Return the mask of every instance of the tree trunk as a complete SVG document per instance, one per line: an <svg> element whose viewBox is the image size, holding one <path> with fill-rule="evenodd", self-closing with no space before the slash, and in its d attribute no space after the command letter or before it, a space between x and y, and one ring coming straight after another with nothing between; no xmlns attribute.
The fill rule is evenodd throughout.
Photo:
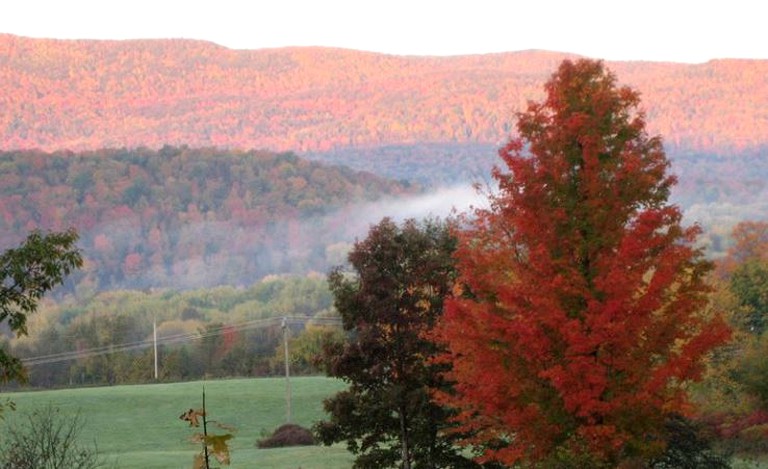
<svg viewBox="0 0 768 469"><path fill-rule="evenodd" d="M409 443L409 439L407 427L406 422L406 414L405 407L401 406L399 414L400 420L401 440L402 462L401 469L411 469L411 461Z"/></svg>

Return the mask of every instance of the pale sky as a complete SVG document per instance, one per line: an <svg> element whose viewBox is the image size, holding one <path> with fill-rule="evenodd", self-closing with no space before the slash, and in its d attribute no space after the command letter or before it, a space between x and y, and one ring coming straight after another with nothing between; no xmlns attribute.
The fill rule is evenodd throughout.
<svg viewBox="0 0 768 469"><path fill-rule="evenodd" d="M610 60L641 60L697 63L716 58L745 58L768 59L768 29L765 11L768 7L762 0L525 0L185 0L5 0L0 12L0 32L33 37L88 39L186 38L207 40L234 49L256 49L289 46L329 46L402 55L456 55L540 49L573 53Z"/></svg>

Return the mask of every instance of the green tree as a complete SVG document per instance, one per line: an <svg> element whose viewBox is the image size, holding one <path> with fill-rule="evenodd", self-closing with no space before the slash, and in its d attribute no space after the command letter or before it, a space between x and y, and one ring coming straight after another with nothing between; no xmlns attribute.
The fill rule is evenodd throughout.
<svg viewBox="0 0 768 469"><path fill-rule="evenodd" d="M36 311L40 300L46 293L63 282L65 277L77 268L82 266L82 257L79 249L74 245L79 237L73 229L63 232L53 232L45 234L34 230L19 247L7 250L0 255L0 322L7 321L9 329L18 335L27 335L26 323L28 315ZM26 377L21 361L0 348L0 380L6 382L14 380L24 381Z"/></svg>
<svg viewBox="0 0 768 469"><path fill-rule="evenodd" d="M739 304L744 310L745 321L742 326L753 334L761 335L766 328L766 315L768 315L768 261L757 259L749 259L735 267L730 277L730 289Z"/></svg>
<svg viewBox="0 0 768 469"><path fill-rule="evenodd" d="M291 374L304 375L322 372L322 356L325 345L343 342L344 334L338 327L310 324L295 337L289 339L290 361ZM285 365L285 359L284 346L281 344L276 347L272 362L272 369L277 370L283 370Z"/></svg>
<svg viewBox="0 0 768 469"><path fill-rule="evenodd" d="M701 425L689 419L677 414L672 414L667 417L664 425L667 436L667 445L663 454L649 462L649 468L654 469L731 469L728 455L720 452L713 447L711 439L703 429Z"/></svg>
<svg viewBox="0 0 768 469"><path fill-rule="evenodd" d="M739 356L734 357L735 366L734 375L735 379L744 389L748 395L756 399L756 408L762 411L768 410L768 360L766 360L766 353L768 353L768 335L764 334L744 341L739 350Z"/></svg>
<svg viewBox="0 0 768 469"><path fill-rule="evenodd" d="M331 418L314 426L320 441L327 445L345 441L349 450L357 455L354 468L402 467L407 468L477 467L474 463L464 458L453 446L455 436L444 432L450 427L448 411L431 402L429 388L444 388L447 384L439 377L444 368L429 362L439 349L425 336L441 313L443 299L452 287L456 273L451 256L455 248L455 240L446 224L430 221L421 224L410 219L400 227L388 218L371 228L366 239L356 243L348 258L356 275L347 275L338 268L329 275L329 284L335 298L335 305L349 334L346 343L333 343L324 350L327 372L350 383L348 389L325 401L324 405Z"/></svg>

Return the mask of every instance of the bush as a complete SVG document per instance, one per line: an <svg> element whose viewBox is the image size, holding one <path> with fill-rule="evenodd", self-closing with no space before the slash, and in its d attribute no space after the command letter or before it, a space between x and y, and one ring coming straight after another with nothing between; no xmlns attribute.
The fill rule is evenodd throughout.
<svg viewBox="0 0 768 469"><path fill-rule="evenodd" d="M712 446L712 435L707 434L702 424L679 415L670 415L665 422L665 428L667 436L667 444L666 451L658 458L650 463L650 468L655 469L730 469L730 454L719 451Z"/></svg>
<svg viewBox="0 0 768 469"><path fill-rule="evenodd" d="M267 448L271 448L297 446L306 446L315 444L315 440L310 430L295 424L285 424L276 429L274 433L270 436L257 442L257 447L262 449Z"/></svg>
<svg viewBox="0 0 768 469"><path fill-rule="evenodd" d="M48 406L35 411L4 429L2 441L0 445L0 469L55 469L59 468L76 469L96 469L106 466L99 456L95 445L85 446L78 441L84 423L79 414L70 417L62 415L57 407Z"/></svg>

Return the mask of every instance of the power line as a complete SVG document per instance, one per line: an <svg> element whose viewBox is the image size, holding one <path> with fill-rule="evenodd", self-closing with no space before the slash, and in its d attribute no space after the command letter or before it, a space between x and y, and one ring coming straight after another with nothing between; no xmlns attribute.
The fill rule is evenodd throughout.
<svg viewBox="0 0 768 469"><path fill-rule="evenodd" d="M182 343L200 339L222 335L226 333L280 326L284 320L289 324L304 324L311 322L318 325L335 326L341 326L341 319L335 318L313 318L297 316L283 318L278 317L254 320L220 326L208 329L203 332L175 334L158 338L156 343L165 345ZM153 339L119 344L112 344L103 346L25 358L20 361L27 367L62 362L116 353L142 349L150 347L155 343Z"/></svg>

